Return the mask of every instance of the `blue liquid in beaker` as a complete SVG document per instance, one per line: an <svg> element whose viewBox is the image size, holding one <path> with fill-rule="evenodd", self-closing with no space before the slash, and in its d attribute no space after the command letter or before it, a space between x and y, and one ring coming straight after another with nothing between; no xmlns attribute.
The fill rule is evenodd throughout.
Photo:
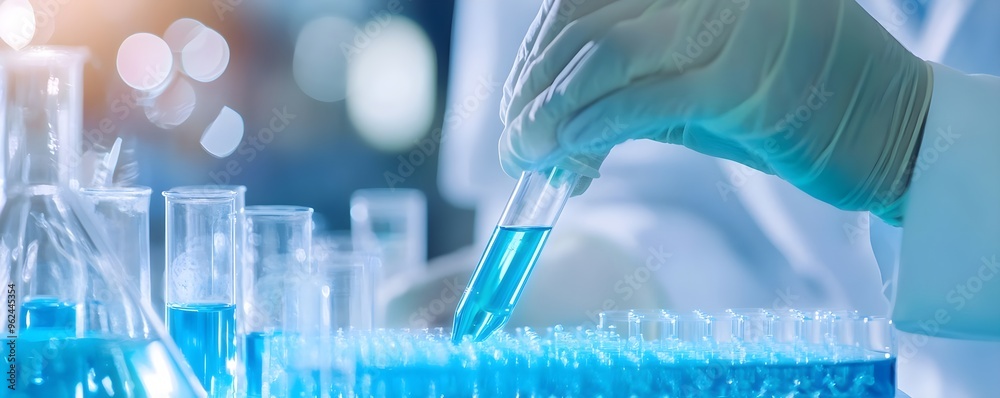
<svg viewBox="0 0 1000 398"><path fill-rule="evenodd" d="M7 355L3 356L4 370L14 369L13 377L8 377L3 396L16 397L96 397L145 396L162 394L165 384L175 396L196 396L200 386L191 384L171 357L161 341L104 336L98 331L86 331L82 337L77 336L77 317L78 305L49 297L38 297L26 301L20 308L21 328L16 338L4 340ZM12 379L14 389L9 388Z"/></svg>
<svg viewBox="0 0 1000 398"><path fill-rule="evenodd" d="M25 302L21 307L21 334L38 332L53 333L60 331L71 334L75 332L77 321L77 306L73 303L66 302L50 297L38 297Z"/></svg>

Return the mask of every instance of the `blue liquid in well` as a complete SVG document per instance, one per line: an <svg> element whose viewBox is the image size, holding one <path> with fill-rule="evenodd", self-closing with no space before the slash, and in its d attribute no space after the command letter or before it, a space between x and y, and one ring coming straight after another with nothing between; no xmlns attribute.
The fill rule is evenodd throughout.
<svg viewBox="0 0 1000 398"><path fill-rule="evenodd" d="M355 344L362 347L355 352L357 364L352 394L359 396L391 397L398 396L515 396L532 397L568 396L579 397L656 396L701 397L799 396L822 397L893 397L896 390L896 361L884 354L847 347L794 347L767 344L749 348L745 345L701 346L666 348L611 348L598 338L578 336L556 339L537 336L513 337L500 332L484 342L452 344L428 336L409 337L400 333L388 332L381 335L361 337Z"/></svg>
<svg viewBox="0 0 1000 398"><path fill-rule="evenodd" d="M9 389L7 380L0 396L9 397L79 397L83 398L162 395L162 386L166 383L180 396L196 396L200 386L191 383L170 356L163 343L157 340L131 339L98 335L93 331L84 331L84 337L77 336L77 317L78 305L46 296L25 301L20 310L20 331L14 342L14 356L4 355L0 361L6 371L14 367L14 390ZM5 354L10 352L9 340L4 339Z"/></svg>
<svg viewBox="0 0 1000 398"><path fill-rule="evenodd" d="M469 287L463 296L457 310L453 336L457 340L466 335L470 335L476 340L481 340L506 323L539 256L551 229L550 227L513 227L497 226L473 275Z"/></svg>
<svg viewBox="0 0 1000 398"><path fill-rule="evenodd" d="M170 335L202 384L211 397L228 397L234 395L234 373L236 361L236 333L235 304L172 304L167 307L166 322Z"/></svg>

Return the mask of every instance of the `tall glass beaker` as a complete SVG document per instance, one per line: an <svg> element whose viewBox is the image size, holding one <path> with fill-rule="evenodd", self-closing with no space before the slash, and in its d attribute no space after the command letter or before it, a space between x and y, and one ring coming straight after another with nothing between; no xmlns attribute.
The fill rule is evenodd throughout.
<svg viewBox="0 0 1000 398"><path fill-rule="evenodd" d="M79 164L82 117L82 67L87 53L77 48L37 47L15 52L0 53L0 62L7 86L4 90L7 175L5 186L8 199L0 215L0 282L8 300L4 345L11 355L3 355L3 368L13 370L4 387L5 396L21 397L206 396L204 391L149 306L142 302L135 287L126 283L120 263L112 251L103 230L91 218L76 190L78 184L73 174Z"/></svg>
<svg viewBox="0 0 1000 398"><path fill-rule="evenodd" d="M237 214L235 204L237 192L224 189L207 189L192 191L167 191L163 193L166 199L166 260L165 264L166 288L166 321L169 332L211 397L236 397L237 367L235 282L236 228Z"/></svg>

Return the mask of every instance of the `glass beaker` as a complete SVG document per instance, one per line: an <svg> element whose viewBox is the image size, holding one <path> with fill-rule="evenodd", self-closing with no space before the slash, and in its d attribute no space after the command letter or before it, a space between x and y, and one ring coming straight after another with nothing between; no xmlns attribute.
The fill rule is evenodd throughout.
<svg viewBox="0 0 1000 398"><path fill-rule="evenodd" d="M244 292L242 306L245 333L243 345L248 397L268 397L281 394L285 387L285 346L279 342L283 340L283 321L286 316L285 300L297 279L309 279L313 210L307 207L287 206L251 206L245 210L246 261L241 271L241 288Z"/></svg>
<svg viewBox="0 0 1000 398"><path fill-rule="evenodd" d="M138 186L134 187L95 187L83 188L79 191L92 210L97 224L103 226L113 253L117 255L123 267L127 283L138 286L141 298L147 305L151 306L150 270L149 211L151 188Z"/></svg>
<svg viewBox="0 0 1000 398"><path fill-rule="evenodd" d="M102 229L94 222L79 196L74 171L79 167L82 117L82 73L86 50L61 47L35 47L16 52L0 52L0 62L7 86L3 89L8 173L5 183L7 201L0 213L0 280L8 299L5 347L10 347L10 355L3 356L4 368L13 370L3 390L12 397L201 396L205 393L150 307L141 301L137 288L125 282L123 270Z"/></svg>
<svg viewBox="0 0 1000 398"><path fill-rule="evenodd" d="M166 324L171 336L211 397L234 397L236 393L237 371L235 280L236 230L236 191L221 189L167 191L163 193L166 200L166 260L165 264L166 294Z"/></svg>

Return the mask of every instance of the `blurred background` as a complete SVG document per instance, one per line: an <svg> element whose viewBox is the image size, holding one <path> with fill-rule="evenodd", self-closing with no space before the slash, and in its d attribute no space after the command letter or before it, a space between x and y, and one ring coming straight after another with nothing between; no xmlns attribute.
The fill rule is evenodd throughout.
<svg viewBox="0 0 1000 398"><path fill-rule="evenodd" d="M438 156L449 63L453 2L440 0L357 0L280 2L247 0L175 1L53 0L3 1L3 7L28 7L36 18L32 44L87 46L92 54L85 70L85 150L109 148L116 137L122 137L122 155L115 178L152 187L151 227L153 286L163 269L163 197L158 193L177 185L208 184L237 184L247 186L247 204L292 204L313 207L324 230L350 229L349 201L353 191L365 188L415 188L426 194L428 215L427 256L434 257L471 243L472 210L457 208L442 199L437 186ZM175 56L173 64L156 49L166 42ZM9 45L16 45L19 37L8 32Z"/></svg>

